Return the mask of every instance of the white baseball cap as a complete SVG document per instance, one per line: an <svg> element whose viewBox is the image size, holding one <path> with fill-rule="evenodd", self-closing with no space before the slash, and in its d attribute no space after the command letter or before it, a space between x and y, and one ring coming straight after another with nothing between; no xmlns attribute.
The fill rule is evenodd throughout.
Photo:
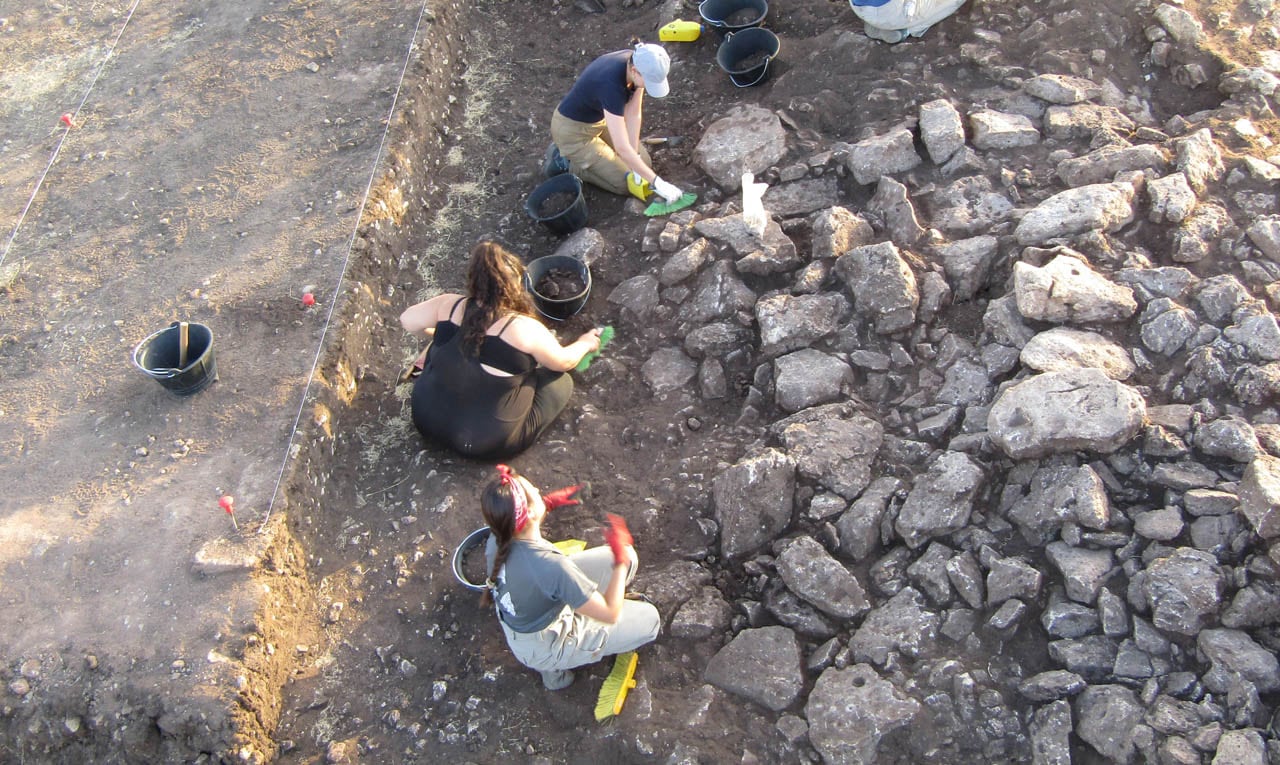
<svg viewBox="0 0 1280 765"><path fill-rule="evenodd" d="M632 64L643 78L645 91L650 95L656 98L665 97L669 92L669 85L667 78L670 68L670 59L664 48L659 45L650 43L642 43L635 47L632 57Z"/></svg>

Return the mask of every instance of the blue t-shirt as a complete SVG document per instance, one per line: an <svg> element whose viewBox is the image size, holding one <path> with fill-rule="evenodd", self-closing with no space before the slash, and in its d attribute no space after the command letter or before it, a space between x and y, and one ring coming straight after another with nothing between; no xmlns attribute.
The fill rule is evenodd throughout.
<svg viewBox="0 0 1280 765"><path fill-rule="evenodd" d="M630 48L602 55L587 66L558 106L558 110L563 116L575 121L592 124L603 121L605 112L621 116L628 101L635 91L627 82L627 68L632 52Z"/></svg>
<svg viewBox="0 0 1280 765"><path fill-rule="evenodd" d="M522 633L538 632L552 623L566 605L575 610L584 605L598 586L567 556L545 540L530 541L517 539L512 541L507 560L496 578L496 600L503 622L514 631ZM486 550L486 566L491 569L496 548Z"/></svg>

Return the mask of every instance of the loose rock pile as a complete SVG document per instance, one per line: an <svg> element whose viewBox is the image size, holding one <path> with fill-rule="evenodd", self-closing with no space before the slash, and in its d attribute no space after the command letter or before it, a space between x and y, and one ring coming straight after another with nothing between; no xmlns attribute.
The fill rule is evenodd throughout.
<svg viewBox="0 0 1280 765"><path fill-rule="evenodd" d="M725 640L705 669L706 682L782 714L777 727L806 756L830 762L874 762L882 746L938 761L1068 762L1081 742L1111 762L1259 763L1280 761L1274 730L1280 636L1280 326L1271 308L1280 300L1280 152L1224 152L1218 131L1249 135L1251 117L1271 116L1278 79L1271 70L1229 70L1220 77L1223 106L1154 125L1144 104L1111 99L1090 79L1046 73L1020 77L1019 113L936 100L903 123L851 144L836 143L798 157L779 115L757 107L739 108L710 126L694 155L700 168L730 196L650 223L642 248L663 255L660 269L622 282L608 298L628 321L674 321L681 344L653 349L641 373L655 394L692 387L707 401L733 396L732 380L748 380L738 422L759 439L706 485L718 552L708 558L742 593L731 601L703 567L689 562L650 576L647 586L679 640ZM1200 23L1182 8L1162 4L1148 29L1152 58L1190 85L1207 76L1203 66L1178 63L1177 50L1199 41ZM771 182L764 204L773 217L760 237L744 222L734 196L744 171ZM1053 175L1009 171L1001 158L1031 146L1045 150ZM875 190L860 211L841 204L849 181ZM599 247L598 234L584 230L564 244L566 253Z"/></svg>

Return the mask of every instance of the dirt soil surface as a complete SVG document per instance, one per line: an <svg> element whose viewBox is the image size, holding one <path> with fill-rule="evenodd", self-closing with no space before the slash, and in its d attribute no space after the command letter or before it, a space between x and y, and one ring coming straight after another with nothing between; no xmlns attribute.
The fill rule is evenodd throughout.
<svg viewBox="0 0 1280 765"><path fill-rule="evenodd" d="M395 321L403 307L445 289L460 289L469 246L495 236L528 260L552 253L562 241L525 215L524 199L537 183L553 106L585 64L674 18L697 19L696 3L651 2L529 0L405 3L260 0L67 6L0 0L0 451L0 678L0 750L8 761L443 762L697 762L794 761L803 755L777 730L777 715L704 684L702 668L724 641L660 640L640 654L639 684L621 717L602 727L591 716L606 664L583 670L568 691L549 693L511 657L493 617L450 573L452 549L481 522L475 498L493 469L424 443L411 425L402 370L418 351ZM1216 105L1220 94L1175 83L1144 60L1150 8L1108 0L974 0L922 38L891 47L869 41L845 1L778 0L766 21L783 42L765 84L737 89L715 62L717 36L672 45L671 96L644 104L657 170L717 212L727 199L695 166L691 152L707 126L736 104L758 104L785 115L794 161L914 118L918 105L937 98L982 106L1004 80L1042 72L1104 76L1154 105L1153 123ZM695 561L730 601L746 587L741 565L721 565L708 519L708 482L761 438L762 423L742 416L756 361L729 365L729 396L711 401L684 390L653 396L637 371L655 349L679 344L683 330L666 304L638 323L606 300L614 285L659 267L665 255L641 248L650 224L627 200L587 189L589 223L608 244L591 268L594 288L582 313L553 327L563 339L611 323L619 336L587 373L555 427L512 465L545 489L588 480L593 490L585 506L557 511L548 532L597 542L604 510L628 517L645 570ZM209 325L220 379L200 394L180 398L130 365L134 346L178 318ZM1001 157L1009 171L1048 174L1047 144ZM841 204L859 210L874 189L841 179ZM882 762L916 761L908 741L882 748ZM960 309L938 323L973 332L975 316ZM995 59L965 55L990 43L1001 39ZM239 530L217 504L232 494ZM1025 647L1027 663L1043 662L1043 644ZM757 293L787 286L760 279ZM979 666L991 656L956 656Z"/></svg>

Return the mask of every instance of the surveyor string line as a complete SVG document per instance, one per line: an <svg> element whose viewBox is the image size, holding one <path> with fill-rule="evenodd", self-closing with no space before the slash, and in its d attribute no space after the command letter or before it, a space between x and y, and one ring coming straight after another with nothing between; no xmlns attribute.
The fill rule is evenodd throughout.
<svg viewBox="0 0 1280 765"><path fill-rule="evenodd" d="M291 456L292 450L306 406L337 303L337 298L341 292L364 211L368 203L387 144L390 130L405 78L411 62L421 26L426 14L428 0L423 0L413 32L409 41L403 65L384 125L384 130L371 169L364 193L354 221L336 286L331 296L319 340L316 347L307 381L301 396L272 495L257 533L261 534L270 520Z"/></svg>
<svg viewBox="0 0 1280 765"><path fill-rule="evenodd" d="M124 21L105 55L96 70L93 78L71 115L71 123L65 125L62 134L54 148L47 164L38 179L16 222L3 250L0 254L0 266L3 266L21 227L50 170L55 162L66 139L73 125L78 123L77 117L101 76L106 64L110 59L141 0L135 0L127 14Z"/></svg>

